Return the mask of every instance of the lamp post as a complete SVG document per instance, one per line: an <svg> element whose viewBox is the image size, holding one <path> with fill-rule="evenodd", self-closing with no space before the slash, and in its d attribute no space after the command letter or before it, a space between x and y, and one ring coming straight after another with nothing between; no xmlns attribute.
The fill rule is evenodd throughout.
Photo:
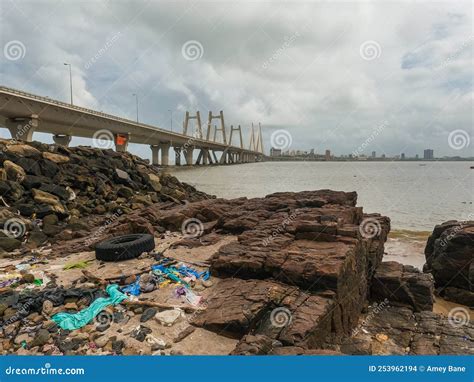
<svg viewBox="0 0 474 382"><path fill-rule="evenodd" d="M65 66L69 66L70 82L70 102L72 106L73 104L73 96L72 79L72 71L71 64L69 63L64 63Z"/></svg>
<svg viewBox="0 0 474 382"><path fill-rule="evenodd" d="M173 114L172 110L168 110L170 113L170 128L172 132L173 130Z"/></svg>
<svg viewBox="0 0 474 382"><path fill-rule="evenodd" d="M133 95L136 99L136 121L138 124L139 120L139 116L138 118L139 113L138 104L138 95L134 93Z"/></svg>

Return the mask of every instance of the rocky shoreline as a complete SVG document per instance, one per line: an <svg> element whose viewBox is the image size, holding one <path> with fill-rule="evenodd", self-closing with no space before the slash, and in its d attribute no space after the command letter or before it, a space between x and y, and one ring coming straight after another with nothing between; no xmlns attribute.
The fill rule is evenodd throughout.
<svg viewBox="0 0 474 382"><path fill-rule="evenodd" d="M326 190L270 194L264 198L217 199L200 192L142 160L129 154L88 148L66 148L50 145L1 141L0 191L4 207L0 207L0 220L3 230L0 234L2 280L0 290L0 352L6 354L329 354L474 354L474 324L470 319L473 291L474 222L448 222L436 227L427 244L425 272L394 262L383 262L384 247L390 228L390 218L376 214L367 214L357 205L357 193ZM155 250L132 260L106 263L96 260L93 251L96 244L111 237L133 233L147 233L155 236ZM93 320L74 330L61 329L52 318L58 313L83 311L100 297L107 297L106 287L115 284L127 297L124 301L107 307ZM436 294L462 305L448 317L432 312Z"/></svg>

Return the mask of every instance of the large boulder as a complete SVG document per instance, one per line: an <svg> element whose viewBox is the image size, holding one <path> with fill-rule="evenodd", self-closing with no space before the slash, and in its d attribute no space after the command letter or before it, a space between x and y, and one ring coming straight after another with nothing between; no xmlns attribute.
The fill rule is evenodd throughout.
<svg viewBox="0 0 474 382"><path fill-rule="evenodd" d="M371 286L371 298L375 301L385 301L386 298L391 305L406 306L412 307L417 312L426 310L432 311L434 300L433 294L434 288L433 277L429 274L422 273L412 266L404 265L393 261L388 262L382 262L376 271Z"/></svg>
<svg viewBox="0 0 474 382"><path fill-rule="evenodd" d="M449 221L436 226L428 240L425 250L426 263L423 270L430 273L434 276L435 286L439 294L456 302L473 307L474 293L474 221ZM455 293L456 290L462 291L462 293Z"/></svg>

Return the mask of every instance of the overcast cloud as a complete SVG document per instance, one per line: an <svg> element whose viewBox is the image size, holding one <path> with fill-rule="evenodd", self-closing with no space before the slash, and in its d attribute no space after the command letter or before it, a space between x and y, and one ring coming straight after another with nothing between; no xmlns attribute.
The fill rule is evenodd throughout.
<svg viewBox="0 0 474 382"><path fill-rule="evenodd" d="M7 59L3 48L0 71L1 84L65 101L69 101L69 77L64 62L72 63L75 104L134 119L135 103L132 93L139 94L140 121L170 129L170 109L173 110L173 127L180 130L185 110L215 111L224 110L227 124L242 124L247 145L250 122L261 122L264 128L264 146L268 152L272 131L286 129L292 136L292 149L323 151L330 148L336 154L351 153L363 144L378 127L380 132L363 148L367 155L373 150L390 155L406 153L409 157L429 147L435 149L435 155L473 155L472 74L473 46L472 3L451 1L444 3L422 2L286 2L260 3L244 1L198 2L192 1L68 1L37 1L1 0L0 32L2 48L12 41L19 41L25 46L24 57L17 60ZM463 129L471 143L459 151L448 145L449 132ZM148 158L149 148L134 146L131 150ZM190 40L198 42L185 53L183 49ZM74 143L86 142L75 138ZM9 136L3 128L2 136Z"/></svg>

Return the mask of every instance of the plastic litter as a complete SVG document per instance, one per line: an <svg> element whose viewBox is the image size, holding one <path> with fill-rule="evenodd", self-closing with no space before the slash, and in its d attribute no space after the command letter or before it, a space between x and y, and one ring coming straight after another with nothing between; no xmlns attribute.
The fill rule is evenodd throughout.
<svg viewBox="0 0 474 382"><path fill-rule="evenodd" d="M133 283L126 286L122 288L122 292L125 293L127 293L133 296L139 296L141 292L140 291L140 276L137 276L136 281Z"/></svg>
<svg viewBox="0 0 474 382"><path fill-rule="evenodd" d="M120 292L117 284L111 284L106 287L106 291L110 296L107 298L101 297L96 299L89 307L75 314L64 313L64 312L54 315L51 319L55 322L63 329L71 330L78 329L86 325L90 322L104 309L109 306L118 304L129 297Z"/></svg>
<svg viewBox="0 0 474 382"><path fill-rule="evenodd" d="M75 263L73 263L65 265L63 269L65 270L74 269L83 269L89 266L89 262L92 260L86 260L88 261L83 261Z"/></svg>

